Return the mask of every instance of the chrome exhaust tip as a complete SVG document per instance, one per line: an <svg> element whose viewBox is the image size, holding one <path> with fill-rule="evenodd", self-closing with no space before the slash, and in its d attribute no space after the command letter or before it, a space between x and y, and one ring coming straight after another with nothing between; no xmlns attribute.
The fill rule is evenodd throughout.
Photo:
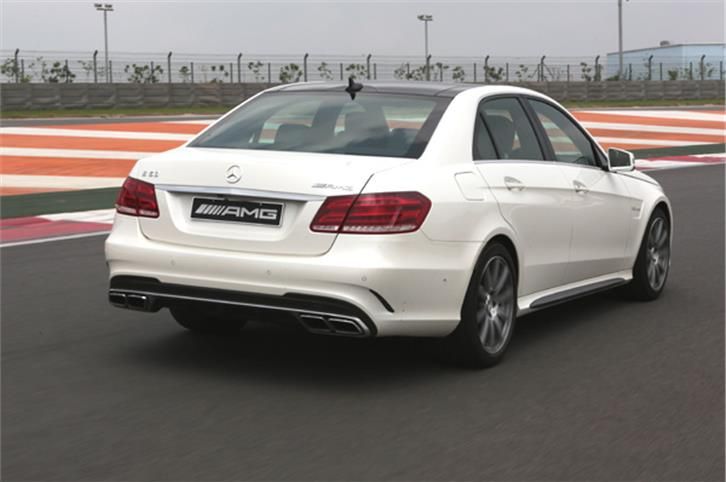
<svg viewBox="0 0 726 482"><path fill-rule="evenodd" d="M121 308L130 309L140 311L151 312L158 311L159 308L155 302L153 297L141 294L131 293L127 293L116 291L109 291L108 295L110 303L114 306Z"/></svg>
<svg viewBox="0 0 726 482"><path fill-rule="evenodd" d="M308 313L298 313L297 317L302 326L308 331L315 334L322 334L355 337L364 337L369 336L370 332L368 328L360 319L352 317L346 317L335 315L327 315Z"/></svg>

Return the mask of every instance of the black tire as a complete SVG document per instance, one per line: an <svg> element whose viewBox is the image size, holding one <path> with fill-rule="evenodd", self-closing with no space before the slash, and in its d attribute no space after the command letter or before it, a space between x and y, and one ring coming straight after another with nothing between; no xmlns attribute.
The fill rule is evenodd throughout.
<svg viewBox="0 0 726 482"><path fill-rule="evenodd" d="M183 327L195 333L215 335L234 335L239 333L246 323L246 318L237 316L232 313L221 310L214 306L194 305L184 305L171 306L170 311L174 319Z"/></svg>
<svg viewBox="0 0 726 482"><path fill-rule="evenodd" d="M657 299L663 291L670 269L670 223L668 217L662 208L658 207L653 212L646 227L633 270L633 280L622 289L623 294L629 298L644 301L649 301ZM659 225L664 238L660 239L654 239L657 233ZM653 270L655 270L657 282L654 282Z"/></svg>
<svg viewBox="0 0 726 482"><path fill-rule="evenodd" d="M484 249L474 270L461 311L461 321L456 329L447 340L449 354L456 363L472 368L488 368L498 363L503 357L514 330L517 307L517 272L511 254L502 244L494 242ZM492 269L500 269L505 265L510 275L509 281L505 281L501 291L496 294L496 299L503 302L492 301L495 293L486 289L484 277L485 269L488 278ZM506 323L502 322L498 331L495 320L502 320L504 316L508 317ZM509 300L510 305L505 307L504 298ZM494 339L498 334L502 337L495 343ZM498 307L502 307L502 313L498 312Z"/></svg>

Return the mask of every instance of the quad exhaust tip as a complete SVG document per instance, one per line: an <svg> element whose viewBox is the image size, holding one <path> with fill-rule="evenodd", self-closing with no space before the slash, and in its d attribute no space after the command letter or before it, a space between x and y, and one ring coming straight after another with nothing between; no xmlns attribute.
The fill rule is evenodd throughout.
<svg viewBox="0 0 726 482"><path fill-rule="evenodd" d="M322 334L353 337L366 337L371 335L371 331L365 323L358 318L344 315L310 313L294 311L294 315L302 326L308 331L315 334ZM150 295L112 290L108 292L109 302L116 307L148 312L157 312L162 306L158 299ZM293 310L282 309L282 311L293 311Z"/></svg>
<svg viewBox="0 0 726 482"><path fill-rule="evenodd" d="M297 316L302 326L311 333L343 336L356 337L365 337L370 334L369 330L365 324L357 318L332 315L324 315L303 313L299 313Z"/></svg>
<svg viewBox="0 0 726 482"><path fill-rule="evenodd" d="M159 310L155 305L153 298L146 295L109 291L109 302L113 305L117 307L141 311L153 312Z"/></svg>

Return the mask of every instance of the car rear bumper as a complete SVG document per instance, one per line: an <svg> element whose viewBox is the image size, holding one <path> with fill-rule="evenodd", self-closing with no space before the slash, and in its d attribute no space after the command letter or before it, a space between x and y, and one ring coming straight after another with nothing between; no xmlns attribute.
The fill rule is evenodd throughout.
<svg viewBox="0 0 726 482"><path fill-rule="evenodd" d="M193 247L153 241L142 235L136 218L117 214L113 230L106 242L106 253L111 279L110 295L115 297L115 305L152 311L185 300L246 306L257 309L289 312L305 325L305 321L319 329L315 332L361 336L446 336L458 325L461 306L479 248L479 243L433 242L420 232L400 235L340 235L329 252L319 256L270 255ZM360 327L360 332L336 332L334 323L337 318ZM135 295L123 302L121 296Z"/></svg>

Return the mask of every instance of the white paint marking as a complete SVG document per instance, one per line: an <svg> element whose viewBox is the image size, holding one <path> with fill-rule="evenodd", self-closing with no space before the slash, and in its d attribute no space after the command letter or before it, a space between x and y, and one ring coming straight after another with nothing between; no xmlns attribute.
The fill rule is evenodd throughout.
<svg viewBox="0 0 726 482"><path fill-rule="evenodd" d="M683 134L706 135L718 136L722 138L726 137L726 132L720 129L698 128L675 126L661 126L638 124L599 122L590 122L586 121L581 123L586 129L601 129L646 132Z"/></svg>
<svg viewBox="0 0 726 482"><path fill-rule="evenodd" d="M85 189L111 187L120 187L126 178L106 177L65 176L47 176L25 175L12 175L2 174L0 177L0 186L5 187L20 188Z"/></svg>
<svg viewBox="0 0 726 482"><path fill-rule="evenodd" d="M5 243L0 243L0 249L9 247L39 244L58 241L77 239L97 236L108 235L110 231L99 231L99 232L75 234L71 235L37 239Z"/></svg>
<svg viewBox="0 0 726 482"><path fill-rule="evenodd" d="M0 146L0 156L37 157L62 158L95 159L111 159L136 160L156 154L157 153L151 152L111 151L103 150L60 149L32 148L24 148Z"/></svg>
<svg viewBox="0 0 726 482"><path fill-rule="evenodd" d="M603 143L618 145L618 144L625 145L663 146L672 146L676 147L683 146L701 145L714 144L711 142L678 141L653 139L627 138L605 137L594 136L597 141L602 144Z"/></svg>
<svg viewBox="0 0 726 482"><path fill-rule="evenodd" d="M673 119L692 120L705 121L726 122L726 114L718 111L689 111L685 110L681 111L677 110L640 110L635 109L631 110L588 110L582 112L590 113L623 116L645 117L663 119Z"/></svg>
<svg viewBox="0 0 726 482"><path fill-rule="evenodd" d="M216 119L206 119L204 120L186 120L168 121L164 121L165 123L174 124L187 124L204 125L208 125L216 121Z"/></svg>
<svg viewBox="0 0 726 482"><path fill-rule="evenodd" d="M193 136L188 134L168 133L147 132L91 130L73 129L25 127L1 127L0 134L17 135L43 136L50 137L71 137L96 138L143 140L189 141Z"/></svg>
<svg viewBox="0 0 726 482"><path fill-rule="evenodd" d="M108 224L112 224L115 216L115 209L101 209L97 210L93 210L76 212L60 213L37 216L52 221L65 221L86 222Z"/></svg>

